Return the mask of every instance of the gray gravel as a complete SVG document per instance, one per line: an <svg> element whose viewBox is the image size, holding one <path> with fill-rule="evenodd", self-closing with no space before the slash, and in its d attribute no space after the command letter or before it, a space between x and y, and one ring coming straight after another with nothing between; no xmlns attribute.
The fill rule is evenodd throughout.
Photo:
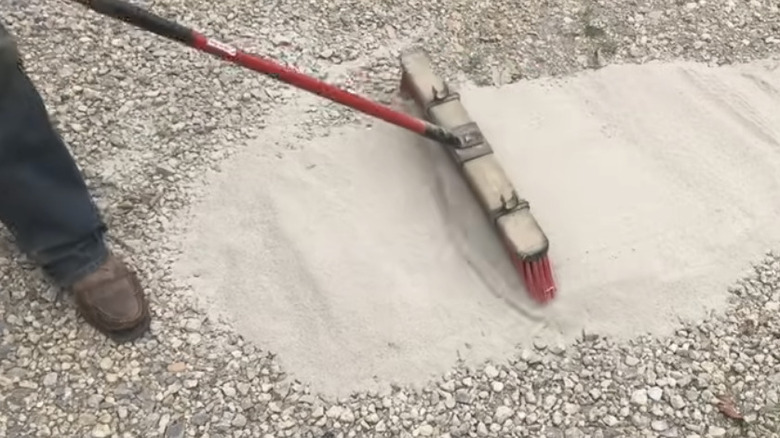
<svg viewBox="0 0 780 438"><path fill-rule="evenodd" d="M420 392L399 388L386 397L363 393L337 401L311 393L305 384L288 380L272 354L252 347L195 309L183 287L168 274L177 249L169 234L201 175L284 114L279 112L302 93L160 39L55 0L1 0L0 14L19 38L30 71L85 172L112 229L112 245L137 264L152 296L156 316L152 336L134 346L116 347L76 320L70 302L53 300L54 293L2 233L0 255L0 436L107 437L319 437L331 430L334 437L464 437L468 436L577 437L772 437L780 435L780 258L770 255L732 289L734 301L725 315L714 315L704 324L682 327L670 339L639 339L626 345L587 335L567 350L541 347L520 352L514 360L473 370L461 366ZM628 2L499 0L478 2L470 0L404 1L317 0L239 1L169 0L144 3L157 11L255 51L263 52L382 100L390 100L399 79L393 50L421 40L433 51L440 71L452 79L463 73L478 83L501 83L547 75L559 75L618 62L644 62L655 59L693 59L719 64L772 56L779 51L780 12L768 1L685 2L637 0ZM316 134L354 117L348 112L323 102L300 121Z"/></svg>

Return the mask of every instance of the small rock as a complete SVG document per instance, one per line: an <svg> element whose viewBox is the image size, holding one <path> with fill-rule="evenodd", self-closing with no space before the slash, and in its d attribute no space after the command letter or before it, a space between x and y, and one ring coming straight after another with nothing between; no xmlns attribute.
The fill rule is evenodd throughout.
<svg viewBox="0 0 780 438"><path fill-rule="evenodd" d="M229 398L232 398L236 396L236 391L234 387L228 384L227 384L222 387L222 391L225 396Z"/></svg>
<svg viewBox="0 0 780 438"><path fill-rule="evenodd" d="M650 421L647 416L643 415L639 413L634 413L631 417L631 421L634 426L641 428L645 428L649 425Z"/></svg>
<svg viewBox="0 0 780 438"><path fill-rule="evenodd" d="M103 370L108 370L112 368L113 366L113 361L110 357L106 357L101 359L99 363L99 367Z"/></svg>
<svg viewBox="0 0 780 438"><path fill-rule="evenodd" d="M491 383L491 388L493 391L494 392L501 392L504 388L504 384L500 382L496 381L495 381Z"/></svg>
<svg viewBox="0 0 780 438"><path fill-rule="evenodd" d="M434 431L433 427L427 424L423 424L418 430L418 432L420 436L432 436Z"/></svg>
<svg viewBox="0 0 780 438"><path fill-rule="evenodd" d="M663 395L663 390L659 387L651 387L647 392L647 396L654 401L660 401Z"/></svg>
<svg viewBox="0 0 780 438"><path fill-rule="evenodd" d="M499 371L492 365L487 365L485 368L485 374L486 374L488 378L493 379L497 378L499 375Z"/></svg>
<svg viewBox="0 0 780 438"><path fill-rule="evenodd" d="M552 408L557 403L557 399L556 396L551 394L551 395L546 396L543 402L543 407L548 410Z"/></svg>
<svg viewBox="0 0 780 438"><path fill-rule="evenodd" d="M43 380L42 384L47 387L49 387L53 386L57 383L58 377L57 373L52 372L47 374L46 375Z"/></svg>
<svg viewBox="0 0 780 438"><path fill-rule="evenodd" d="M447 380L449 381L444 382L440 385L441 389L449 393L450 393L454 392L456 388L455 386L455 382L451 380Z"/></svg>
<svg viewBox="0 0 780 438"><path fill-rule="evenodd" d="M342 413L342 408L338 406L334 405L327 410L325 414L328 418L338 418Z"/></svg>
<svg viewBox="0 0 780 438"><path fill-rule="evenodd" d="M455 399L457 403L464 404L469 404L471 401L471 396L466 389L460 389L456 391L455 395Z"/></svg>
<svg viewBox="0 0 780 438"><path fill-rule="evenodd" d="M313 395L309 394L303 394L298 400L302 403L308 404L309 405L313 405L317 399ZM248 394L250 389L251 389L251 385L244 383L240 383L238 386L241 393L245 395Z"/></svg>
<svg viewBox="0 0 780 438"><path fill-rule="evenodd" d="M191 318L187 320L185 324L185 328L190 331L198 331L202 328L202 323L200 319L192 318Z"/></svg>
<svg viewBox="0 0 780 438"><path fill-rule="evenodd" d="M536 365L542 361L542 356L533 351L529 349L523 349L520 354L520 359L526 362L531 365Z"/></svg>
<svg viewBox="0 0 780 438"><path fill-rule="evenodd" d="M206 424L209 420L209 417L207 413L203 412L198 412L192 416L190 420L193 425L198 426L202 426Z"/></svg>
<svg viewBox="0 0 780 438"><path fill-rule="evenodd" d="M247 422L247 418L243 415L239 413L234 417L231 423L232 426L238 428L242 428L246 426Z"/></svg>
<svg viewBox="0 0 780 438"><path fill-rule="evenodd" d="M658 432L662 432L668 429L668 425L666 421L662 420L656 420L651 422L651 427L654 431Z"/></svg>
<svg viewBox="0 0 780 438"><path fill-rule="evenodd" d="M632 404L639 406L645 406L648 402L648 396L647 391L643 389L640 389L633 392L630 400Z"/></svg>
<svg viewBox="0 0 780 438"><path fill-rule="evenodd" d="M671 397L670 402L670 403L674 409L678 410L683 409L686 405L686 403L682 396L676 394Z"/></svg>
<svg viewBox="0 0 780 438"><path fill-rule="evenodd" d="M175 363L171 363L168 367L168 371L174 373L178 373L184 371L186 368L186 364L183 362L173 362Z"/></svg>
<svg viewBox="0 0 780 438"><path fill-rule="evenodd" d="M625 364L632 367L638 365L640 361L639 360L639 359L633 356L627 356L625 359Z"/></svg>
<svg viewBox="0 0 780 438"><path fill-rule="evenodd" d="M497 423L502 424L509 418L514 415L513 409L507 406L502 405L497 408L494 415L494 419Z"/></svg>
<svg viewBox="0 0 780 438"><path fill-rule="evenodd" d="M92 429L91 436L94 438L104 438L108 437L112 434L111 430L109 426L105 424L98 424Z"/></svg>
<svg viewBox="0 0 780 438"><path fill-rule="evenodd" d="M166 414L164 414L160 419L158 425L158 429L159 429L161 433L166 430L170 422L170 415Z"/></svg>
<svg viewBox="0 0 780 438"><path fill-rule="evenodd" d="M348 409L344 409L339 417L339 421L346 423L352 423L355 419L355 417L351 409L347 408Z"/></svg>
<svg viewBox="0 0 780 438"><path fill-rule="evenodd" d="M721 438L725 436L726 436L726 429L720 427L714 426L710 426L708 430L708 437L715 438Z"/></svg>

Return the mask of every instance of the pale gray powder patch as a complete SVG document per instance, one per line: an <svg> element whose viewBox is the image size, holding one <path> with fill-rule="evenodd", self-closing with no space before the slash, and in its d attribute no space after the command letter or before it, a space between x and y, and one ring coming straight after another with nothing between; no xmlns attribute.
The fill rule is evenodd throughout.
<svg viewBox="0 0 780 438"><path fill-rule="evenodd" d="M184 275L198 275L191 280L196 292L210 298L212 309L227 316L241 333L279 355L281 363L297 377L327 392L342 393L361 388L387 389L388 382L419 384L446 370L460 358L473 362L513 349L517 333L541 329L540 319L527 310L521 319L506 301L530 305L488 224L443 152L411 135L383 125L373 129L349 129L280 155L266 153L261 144L226 165L215 179L206 200L194 209L194 221L179 270Z"/></svg>
<svg viewBox="0 0 780 438"><path fill-rule="evenodd" d="M775 92L780 84L769 63L711 69L700 64L658 64L613 66L567 79L523 82L498 89L468 87L462 91L466 106L484 130L521 194L529 199L534 212L552 242L551 255L560 287L558 300L543 310L530 303L471 197L444 154L433 145L383 123L374 128L352 127L313 142L287 141L296 133L279 130L230 160L212 181L206 199L195 208L187 246L178 267L180 275L192 277L195 292L212 298L211 310L227 314L241 333L276 354L294 376L325 392L342 393L364 388L384 388L391 382L418 384L464 359L469 363L513 354L515 343L526 344L535 336L573 341L583 330L626 338L645 333L668 334L680 319L697 319L725 304L727 285L780 236L774 224L778 214L780 156L777 144L780 103Z"/></svg>

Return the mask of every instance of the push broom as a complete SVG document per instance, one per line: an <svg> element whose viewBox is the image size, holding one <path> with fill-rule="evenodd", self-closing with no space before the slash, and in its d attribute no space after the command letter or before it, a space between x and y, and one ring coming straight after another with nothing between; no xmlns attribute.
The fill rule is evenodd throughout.
<svg viewBox="0 0 780 438"><path fill-rule="evenodd" d="M529 203L518 196L509 180L499 165L489 144L485 141L479 128L469 117L462 105L457 93L450 92L442 80L433 75L429 61L422 51L411 51L401 56L403 71L402 87L413 95L418 104L425 108L428 118L433 119L435 123L409 115L334 86L263 57L247 53L234 47L208 37L192 29L157 15L123 0L73 0L98 13L121 21L276 79L410 131L445 145L500 236L530 295L539 302L547 302L555 296L556 288L548 256L549 242L530 211Z"/></svg>

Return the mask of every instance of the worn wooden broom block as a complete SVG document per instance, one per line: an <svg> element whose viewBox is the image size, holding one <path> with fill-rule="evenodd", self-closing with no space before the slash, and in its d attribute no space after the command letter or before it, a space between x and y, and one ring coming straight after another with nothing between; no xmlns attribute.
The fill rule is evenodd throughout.
<svg viewBox="0 0 780 438"><path fill-rule="evenodd" d="M458 166L483 208L516 255L523 260L544 256L548 248L548 241L532 214L527 201L518 196L513 185L500 165L489 144L484 138L478 126L471 118L461 102L457 93L452 92L444 81L433 72L430 60L423 50L415 49L401 54L401 63L403 71L402 87L425 112L425 117L432 122L455 132L470 135L473 141L471 147L461 149L448 147L451 156Z"/></svg>

